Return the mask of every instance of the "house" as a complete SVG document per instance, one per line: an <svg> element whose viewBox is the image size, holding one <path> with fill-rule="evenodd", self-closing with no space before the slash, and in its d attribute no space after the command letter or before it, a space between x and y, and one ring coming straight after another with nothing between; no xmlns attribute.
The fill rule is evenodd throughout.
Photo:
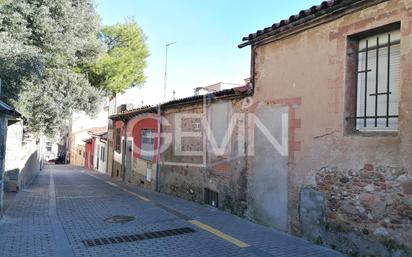
<svg viewBox="0 0 412 257"><path fill-rule="evenodd" d="M105 131L104 132L96 133L97 134L92 134L93 139L95 140L94 147L94 169L99 172L104 173L106 173L107 167L107 161L106 163L107 155L107 137L108 133L109 132Z"/></svg>
<svg viewBox="0 0 412 257"><path fill-rule="evenodd" d="M83 112L74 113L71 119L68 130L67 136L65 136L65 139L62 144L62 148L67 151L66 155L66 159L70 159L70 164L78 166L83 166L86 164L85 162L86 154L85 143L84 141L90 138L90 133L98 133L107 131L108 119L108 107L109 102L105 100L101 105L99 110L96 116L92 117Z"/></svg>
<svg viewBox="0 0 412 257"><path fill-rule="evenodd" d="M146 187L154 190L156 187L155 181L156 167L158 155L153 153L157 147L158 119L156 112L157 108L149 106L143 107L128 111L123 111L119 114L111 116L114 122L113 137L114 152L112 169L113 168L112 176L121 180L136 184L140 184Z"/></svg>
<svg viewBox="0 0 412 257"><path fill-rule="evenodd" d="M59 149L59 145L51 140L46 140L45 145L46 146L45 149L44 157L45 161L56 160L58 157Z"/></svg>
<svg viewBox="0 0 412 257"><path fill-rule="evenodd" d="M412 100L412 0L330 0L306 10L245 37L240 47L250 46L252 55L251 80L254 87L254 113L263 121L283 107L288 117L288 147L287 162L278 161L266 154L266 141L256 145L255 157L249 157L248 175L248 187L252 189L257 180L267 187L256 196L250 195L248 205L256 211L252 219L305 237L334 247L347 253L374 256L410 256L412 229L410 223L412 216Z"/></svg>
<svg viewBox="0 0 412 257"><path fill-rule="evenodd" d="M107 131L107 127L87 127L89 128L84 128L80 130L75 131L73 130L69 133L68 138L69 144L68 142L70 153L70 164L77 166L83 166L93 168L94 160L89 158L92 154L94 156L94 145L89 147L89 149L86 149L87 144L89 139L91 140L90 135L94 133L101 133ZM87 151L89 151L90 156L86 156Z"/></svg>
<svg viewBox="0 0 412 257"><path fill-rule="evenodd" d="M91 138L84 140L85 144L85 160L84 164L85 168L92 169L102 173L106 173L107 164L106 160L107 156L106 147L107 149L107 131L96 133L91 133Z"/></svg>
<svg viewBox="0 0 412 257"><path fill-rule="evenodd" d="M92 138L90 138L82 141L86 142L85 143L84 162L84 167L88 169L93 169L94 167L94 148L95 140Z"/></svg>
<svg viewBox="0 0 412 257"><path fill-rule="evenodd" d="M233 168L237 172L231 173L232 166L240 167L243 162L232 162L236 155L242 159L235 146L237 142L234 135L230 137L228 144L233 145L233 153L225 152L220 156L214 155L213 146L207 144L207 137L202 122L207 119L211 119L211 130L218 131L213 135L214 141L218 141L219 146L224 137L228 125L231 119L231 113L240 112L243 105L243 98L249 93L247 86L222 90L204 95L200 95L169 101L158 106L149 106L131 110L124 110L117 114L110 116L113 121L114 132L113 137L114 147L113 170L112 176L138 186L171 194L184 198L204 203L205 192L211 195L209 204L216 207L224 201L231 201L230 206L236 206L235 202L229 199L238 199L231 194L242 194L230 189L230 185L236 182L242 175L239 168ZM158 133L160 126L162 137L161 148L158 147ZM159 110L162 117L159 125ZM221 200L215 198L220 193ZM211 178L215 175L215 179Z"/></svg>

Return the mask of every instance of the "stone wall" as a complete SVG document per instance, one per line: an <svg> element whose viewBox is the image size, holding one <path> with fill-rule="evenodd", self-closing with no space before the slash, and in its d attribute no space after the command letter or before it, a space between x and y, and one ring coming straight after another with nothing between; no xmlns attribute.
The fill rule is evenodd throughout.
<svg viewBox="0 0 412 257"><path fill-rule="evenodd" d="M318 171L316 177L316 185L312 187L304 187L300 194L300 220L302 224L305 237L313 241L327 245L354 256L412 256L412 179L407 175L407 170L403 168L382 166L376 167L367 163L363 169L346 171L335 168L325 167Z"/></svg>
<svg viewBox="0 0 412 257"><path fill-rule="evenodd" d="M161 156L160 190L165 193L200 203L205 203L205 188L218 193L218 208L241 216L245 215L247 204L247 167L244 149L239 149L238 136L241 130L235 128L229 140L227 151L218 154L213 150L209 140L210 134L206 133L201 123L202 115L207 115L209 124L218 147L222 147L222 140L233 114L243 112L242 107L243 99L227 99L208 102L206 107L200 102L195 104L166 109L164 116L169 123L161 128L164 133L174 133L177 124L175 124L177 115L189 114L180 120L180 130L186 134L182 137L181 144L177 144L174 137L169 147ZM192 150L197 154L184 154ZM238 123L244 127L244 123Z"/></svg>

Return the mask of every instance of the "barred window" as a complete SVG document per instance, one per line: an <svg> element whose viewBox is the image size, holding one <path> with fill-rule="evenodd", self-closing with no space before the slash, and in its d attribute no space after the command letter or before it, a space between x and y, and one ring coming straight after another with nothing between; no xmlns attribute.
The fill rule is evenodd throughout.
<svg viewBox="0 0 412 257"><path fill-rule="evenodd" d="M153 159L153 155L155 139L155 131L152 129L142 129L141 132L141 149L142 151L141 158L145 160L152 161Z"/></svg>
<svg viewBox="0 0 412 257"><path fill-rule="evenodd" d="M399 101L400 97L400 30L395 30L361 39L358 41L357 81L356 122L356 129L359 131L394 131L398 130Z"/></svg>
<svg viewBox="0 0 412 257"><path fill-rule="evenodd" d="M100 158L102 162L105 162L105 147L101 146L100 154L101 154Z"/></svg>

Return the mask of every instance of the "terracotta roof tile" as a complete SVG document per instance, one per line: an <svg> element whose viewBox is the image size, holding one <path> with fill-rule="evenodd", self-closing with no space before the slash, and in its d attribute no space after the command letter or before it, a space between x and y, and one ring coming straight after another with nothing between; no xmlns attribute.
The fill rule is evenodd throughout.
<svg viewBox="0 0 412 257"><path fill-rule="evenodd" d="M261 36L270 32L298 21L310 15L314 15L321 11L329 9L337 6L340 4L345 5L349 5L360 0L331 0L327 1L323 1L320 5L316 5L309 8L305 10L301 10L297 15L292 15L287 19L282 20L277 23L275 23L271 26L255 32L250 34L242 39L244 41L251 41L256 39Z"/></svg>

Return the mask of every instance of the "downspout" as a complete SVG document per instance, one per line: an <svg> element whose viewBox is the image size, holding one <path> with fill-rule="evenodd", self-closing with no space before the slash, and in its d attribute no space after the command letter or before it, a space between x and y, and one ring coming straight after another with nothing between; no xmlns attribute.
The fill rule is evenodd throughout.
<svg viewBox="0 0 412 257"><path fill-rule="evenodd" d="M124 121L123 119L124 127L123 135L124 137L122 153L122 164L123 178L123 182L127 182L126 179L127 178L126 173L126 167L125 163L126 157L126 152L128 151L127 146L127 131L128 121L126 118Z"/></svg>
<svg viewBox="0 0 412 257"><path fill-rule="evenodd" d="M160 192L160 174L161 170L160 165L160 155L161 133L162 122L161 111L161 104L158 104L158 119L157 138L157 142L156 167L156 186L155 188L157 192Z"/></svg>
<svg viewBox="0 0 412 257"><path fill-rule="evenodd" d="M111 172L110 176L113 177L114 177L114 162L115 148L114 150L115 144L114 146L115 138L115 120L112 120L112 135L111 140L112 138L111 152L112 156L111 163ZM114 103L114 108L113 112L114 114L116 113L117 115L117 94L115 94ZM109 152L108 155L109 157ZM108 149L109 151L109 148Z"/></svg>
<svg viewBox="0 0 412 257"><path fill-rule="evenodd" d="M255 47L252 43L251 48L251 76L250 80L252 84L252 91L251 96L253 96L255 92L255 75L256 67L255 68L256 61L256 45Z"/></svg>

